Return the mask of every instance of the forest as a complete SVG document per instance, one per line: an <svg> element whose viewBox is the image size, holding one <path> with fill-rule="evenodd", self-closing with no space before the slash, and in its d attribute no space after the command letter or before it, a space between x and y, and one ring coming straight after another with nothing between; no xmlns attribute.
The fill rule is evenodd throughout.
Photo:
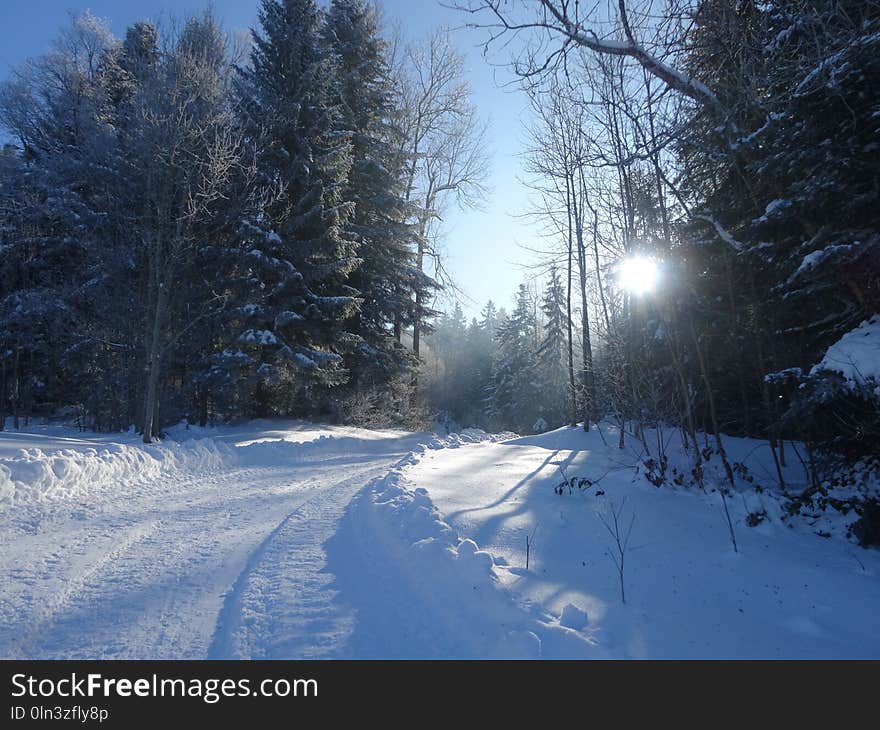
<svg viewBox="0 0 880 730"><path fill-rule="evenodd" d="M0 86L0 120L8 139L0 157L0 427L39 415L74 419L84 429L115 432L134 426L147 443L183 419L199 425L273 416L302 417L347 424L420 428L437 422L527 433L609 421L654 454L658 481L667 480L664 438L650 444L645 434L676 433L693 460L690 478L700 484L705 453L719 455L733 485L722 434L764 439L771 447L781 488L785 463L799 461L817 489L830 467L855 463L853 480L880 455L880 2L843 0L677 0L584 5L566 0L457 2L462 25L411 43L390 31L366 0L264 0L251 38L229 35L210 10L172 24L135 23L119 38L89 12L74 16L47 53L18 66ZM538 231L533 265L511 303L489 302L469 322L456 298L441 258L444 212L477 205L485 193L486 145L493 131L472 99L463 58L451 40L454 33L471 33L489 59L512 70L532 112L523 127L532 208L520 212Z"/></svg>

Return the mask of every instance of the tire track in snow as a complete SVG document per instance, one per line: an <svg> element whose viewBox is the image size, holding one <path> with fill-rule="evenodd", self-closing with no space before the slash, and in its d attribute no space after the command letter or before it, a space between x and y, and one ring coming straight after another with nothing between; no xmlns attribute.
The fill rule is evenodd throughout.
<svg viewBox="0 0 880 730"><path fill-rule="evenodd" d="M0 514L0 539L9 549L0 553L0 657L39 659L204 658L214 646L220 647L225 628L239 636L247 625L232 609L239 594L246 614L265 618L253 624L266 634L248 630L240 645L259 657L287 653L314 656L309 643L325 644L329 641L312 622L319 613L330 611L332 576L321 572L324 562L322 543L334 532L350 498L375 475L384 473L409 449L415 436L377 441L358 451L348 442L338 451L327 448L291 460L279 446L261 462L204 474L144 475L143 479L104 492L98 501L92 493ZM260 582L278 593L255 604L253 588ZM299 644L279 640L308 625L299 635ZM218 615L228 603L227 622L219 629ZM293 575L283 575L266 565L286 567ZM278 615L292 614L280 622Z"/></svg>
<svg viewBox="0 0 880 730"><path fill-rule="evenodd" d="M253 553L230 591L219 614L207 659L314 659L333 655L347 639L354 623L353 611L333 601L337 592L331 587L335 577L325 570L327 562L324 543L334 534L348 502L375 477L387 472L393 462L389 459L389 463L362 469L347 479L327 486L318 494L298 506L284 518Z"/></svg>
<svg viewBox="0 0 880 730"><path fill-rule="evenodd" d="M162 515L156 529L142 539L136 550L121 554L112 562L99 565L70 602L45 626L31 656L69 658L201 658L205 654L223 592L240 570L243 562L276 519L277 512L314 489L319 480L309 475L293 479L291 469L246 469L182 482L180 499L171 507L152 505L145 518Z"/></svg>
<svg viewBox="0 0 880 730"><path fill-rule="evenodd" d="M31 658L39 655L38 647L41 636L52 623L76 598L96 576L103 572L106 566L119 559L158 527L158 520L136 524L126 530L121 540L95 560L73 574L65 577L63 588L42 604L38 614L20 639L17 653L23 658Z"/></svg>

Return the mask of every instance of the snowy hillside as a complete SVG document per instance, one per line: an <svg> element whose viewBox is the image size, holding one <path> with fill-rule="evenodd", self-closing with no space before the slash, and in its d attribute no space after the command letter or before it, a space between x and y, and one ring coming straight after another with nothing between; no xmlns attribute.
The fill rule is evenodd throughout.
<svg viewBox="0 0 880 730"><path fill-rule="evenodd" d="M266 421L219 429L172 429L172 437L152 447L50 427L0 434L0 469L7 494L1 508L0 656L7 658L466 658L877 657L880 556L845 539L845 518L787 517L760 442L729 439L727 445L742 481L729 504L739 551L733 552L710 458L706 489L649 483L633 439L620 451L613 430L564 429L524 439L473 431L445 436ZM625 532L634 518L624 564L625 605L621 599L619 573L610 556L614 509ZM801 465L789 467L786 477L794 490ZM559 490L563 472L574 487Z"/></svg>

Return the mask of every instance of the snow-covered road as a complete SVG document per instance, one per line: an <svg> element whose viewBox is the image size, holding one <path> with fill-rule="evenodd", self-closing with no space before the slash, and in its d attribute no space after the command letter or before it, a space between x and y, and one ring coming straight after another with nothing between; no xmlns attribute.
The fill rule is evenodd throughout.
<svg viewBox="0 0 880 730"><path fill-rule="evenodd" d="M278 422L253 422L237 427L179 429L160 445L140 446L132 434L118 439L66 431L0 435L0 658L287 658L877 658L880 647L876 625L880 553L855 546L845 535L844 514L790 516L776 492L761 486L772 473L755 441L727 438L727 451L755 481L741 480L729 505L740 551L732 551L717 491L653 485L641 472L638 452L619 449L612 425L589 432L567 428L523 439L472 431L444 436ZM626 604L609 550L608 513L616 507L635 527L626 565ZM588 489L558 490L562 472L595 480ZM707 462L707 480L721 480L718 460ZM750 525L748 516L762 506L764 518ZM797 464L785 474L789 485L796 484Z"/></svg>
<svg viewBox="0 0 880 730"><path fill-rule="evenodd" d="M143 658L310 657L341 652L354 623L351 613L333 602L332 575L325 571L324 543L333 534L349 500L373 478L383 475L415 442L413 436L390 435L366 440L350 437L324 439L314 454L289 441L257 444L257 458L238 459L245 465L211 469L209 473L161 472L128 479L103 490L101 500L92 493L20 506L0 512L0 573L6 577L0 584L0 656L7 658ZM287 451L298 453L295 459L276 458Z"/></svg>

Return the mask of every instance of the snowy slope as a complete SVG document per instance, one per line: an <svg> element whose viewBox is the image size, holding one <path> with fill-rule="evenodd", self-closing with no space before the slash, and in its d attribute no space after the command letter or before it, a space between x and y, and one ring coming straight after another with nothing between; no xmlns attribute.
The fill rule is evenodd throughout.
<svg viewBox="0 0 880 730"><path fill-rule="evenodd" d="M805 523L784 522L774 494L746 489L729 501L740 552L734 554L718 494L690 489L652 486L635 468L634 451L616 449L616 435L605 428L608 447L595 429L589 435L573 428L500 443L482 444L453 452L432 452L404 471L410 501L429 511L436 509L453 535L468 538L494 559L489 583L502 586L510 600L534 615L555 616L558 623L576 627L595 645L583 648L581 655L626 658L781 658L880 657L880 581L880 553L862 549L840 538L822 539ZM609 521L611 506L622 507L624 526L635 516L625 567L626 606L621 601L617 570L607 552L614 544L599 515ZM771 475L759 442L728 438L726 445L734 460L744 460L755 475ZM560 464L568 476L585 476L597 482L592 488L558 496L553 490L561 481ZM747 513L765 507L769 517L754 528L745 523ZM525 570L526 536L533 536L529 571Z"/></svg>

